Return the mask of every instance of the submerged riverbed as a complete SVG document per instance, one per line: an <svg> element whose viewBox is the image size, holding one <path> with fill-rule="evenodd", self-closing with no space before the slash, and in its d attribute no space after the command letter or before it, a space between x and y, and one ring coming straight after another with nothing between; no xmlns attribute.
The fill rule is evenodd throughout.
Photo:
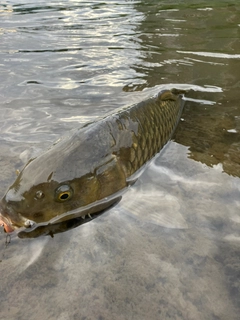
<svg viewBox="0 0 240 320"><path fill-rule="evenodd" d="M183 5L176 1L109 1L105 3L96 1L30 1L23 3L4 0L0 6L0 110L1 142L0 155L1 177L1 195L15 178L15 170L21 169L29 158L38 154L68 131L120 107L140 101L163 89L176 87L189 90L182 118L173 139L146 169L136 184L129 189L119 204L90 223L54 236L34 239L20 239L13 235L9 244L4 233L0 233L0 318L5 320L26 319L96 319L103 320L148 319L239 320L240 278L240 138L240 92L239 72L240 56L239 35L240 29L239 6L233 1L187 1Z"/></svg>

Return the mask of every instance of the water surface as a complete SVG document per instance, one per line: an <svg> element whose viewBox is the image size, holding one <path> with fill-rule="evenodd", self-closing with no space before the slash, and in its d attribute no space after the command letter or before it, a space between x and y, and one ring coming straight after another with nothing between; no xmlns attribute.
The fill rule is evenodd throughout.
<svg viewBox="0 0 240 320"><path fill-rule="evenodd" d="M97 219L78 228L55 236L21 240L13 235L10 244L5 246L6 236L2 233L0 239L1 252L0 319L118 319L184 319L200 320L204 319L239 320L240 278L240 200L240 136L239 78L240 58L239 33L239 8L235 1L188 1L106 1L29 1L22 3L4 0L0 6L0 134L1 195L15 177L15 170L20 169L29 158L39 153L62 135L74 128L125 105L140 101L164 88L180 87L190 90L180 124L173 139L145 171L139 180L125 195L118 205Z"/></svg>

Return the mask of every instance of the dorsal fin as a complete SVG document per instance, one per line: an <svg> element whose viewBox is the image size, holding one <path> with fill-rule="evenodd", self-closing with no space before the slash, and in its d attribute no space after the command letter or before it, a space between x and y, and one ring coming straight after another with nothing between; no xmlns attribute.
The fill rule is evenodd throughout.
<svg viewBox="0 0 240 320"><path fill-rule="evenodd" d="M170 90L165 90L160 93L158 97L160 100L165 101L169 100L176 101L178 98L179 94L183 94L187 92L184 90L179 90L174 88Z"/></svg>

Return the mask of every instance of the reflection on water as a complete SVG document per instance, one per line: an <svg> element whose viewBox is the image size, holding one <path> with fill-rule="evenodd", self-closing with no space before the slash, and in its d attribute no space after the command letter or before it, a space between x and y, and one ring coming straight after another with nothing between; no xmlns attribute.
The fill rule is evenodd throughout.
<svg viewBox="0 0 240 320"><path fill-rule="evenodd" d="M89 223L54 237L20 240L14 235L6 248L4 234L0 238L1 282L0 291L1 319L166 319L206 319L237 320L239 316L240 283L239 278L240 235L239 196L240 189L239 98L239 9L234 1L187 1L179 5L179 1L110 1L106 3L97 1L37 2L31 0L24 4L6 0L0 3L0 104L1 148L0 152L1 178L1 194L14 179L15 169L19 169L29 157L38 153L67 131L116 108L144 99L172 82L190 90L182 118L174 139L154 161L116 207Z"/></svg>

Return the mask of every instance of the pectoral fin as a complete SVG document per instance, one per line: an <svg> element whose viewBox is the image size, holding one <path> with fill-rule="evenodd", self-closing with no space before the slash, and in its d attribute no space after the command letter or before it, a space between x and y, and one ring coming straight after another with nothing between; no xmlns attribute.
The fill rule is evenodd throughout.
<svg viewBox="0 0 240 320"><path fill-rule="evenodd" d="M180 211L181 209L178 199L174 196L164 193L158 190L142 191L132 188L128 193L124 195L122 202L120 204L128 213L132 215L137 216L140 220L156 224L162 227L174 229L184 229L188 228L188 226Z"/></svg>

